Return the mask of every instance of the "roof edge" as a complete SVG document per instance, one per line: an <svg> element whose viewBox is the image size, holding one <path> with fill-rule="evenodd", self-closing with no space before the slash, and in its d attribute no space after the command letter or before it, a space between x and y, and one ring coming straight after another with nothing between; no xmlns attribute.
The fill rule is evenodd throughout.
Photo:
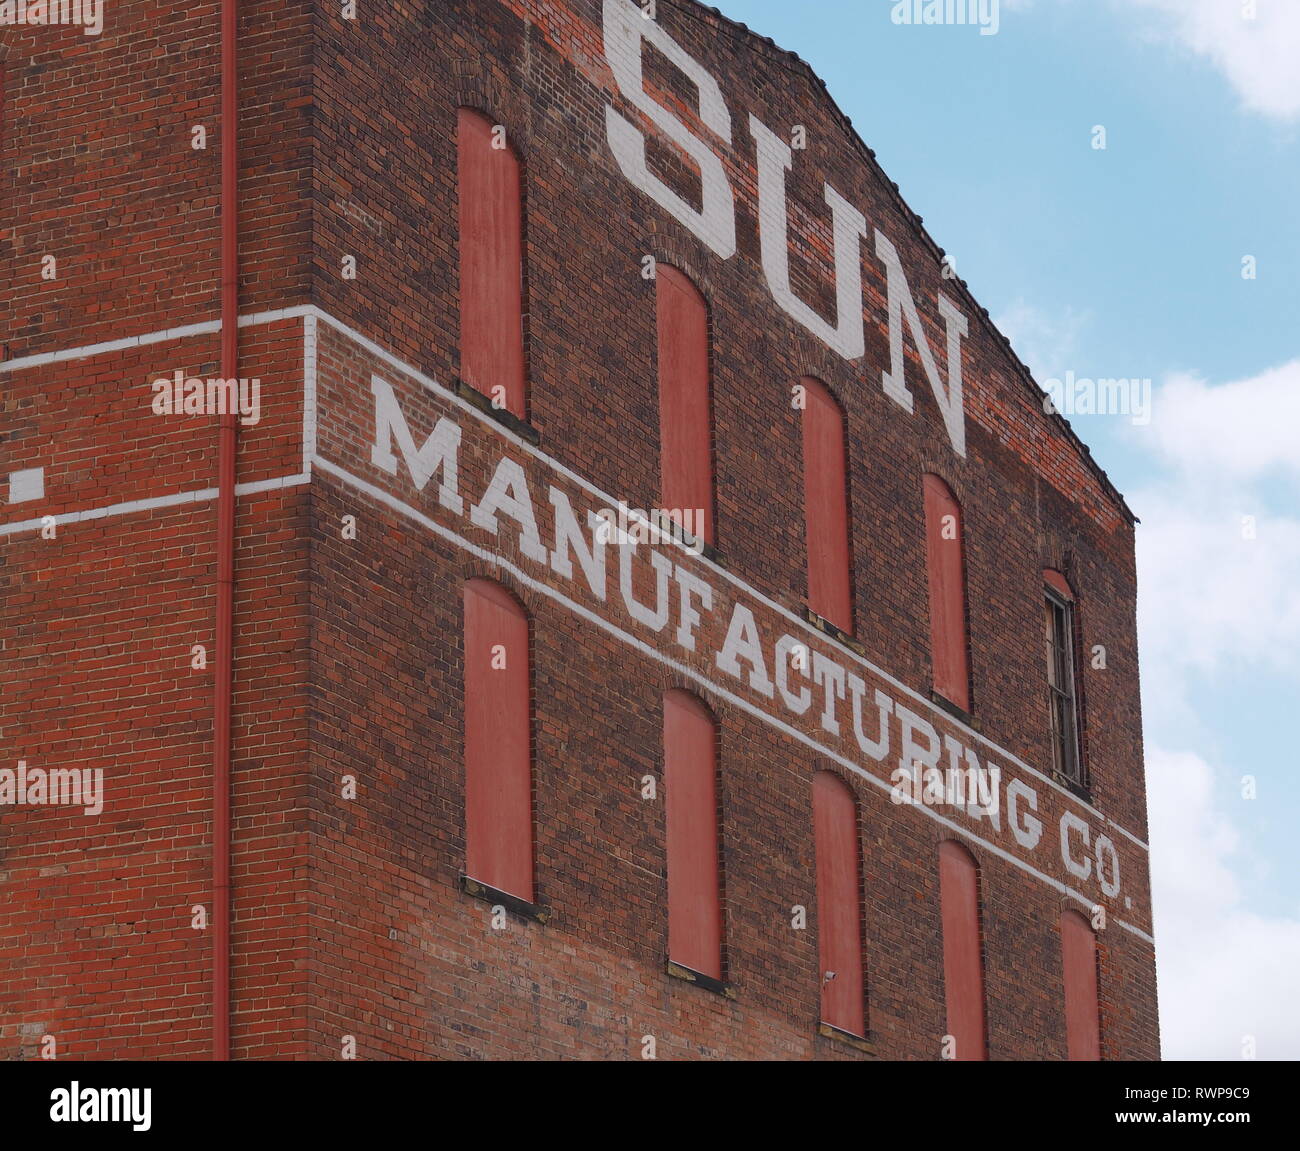
<svg viewBox="0 0 1300 1151"><path fill-rule="evenodd" d="M739 31L754 46L784 67L784 61L792 61L808 80L826 96L832 110L891 194L904 216L913 222L922 239L937 256L939 264L947 254L924 226L923 218L911 208L903 198L897 182L890 179L871 148L864 141L812 65L794 52L780 47L771 37L763 36L742 22L732 19L716 8L696 0L672 0L673 5L684 14L699 17L700 12L708 13L725 26ZM1077 450L1106 492L1132 525L1140 522L1121 493L1065 416L1058 411L1050 413L1044 410L1043 414ZM1049 395L1034 379L1032 372L1015 351L1009 339L993 322L988 311L976 298L964 279L958 277L953 280L988 331L1004 348L1031 396L1040 401Z"/></svg>

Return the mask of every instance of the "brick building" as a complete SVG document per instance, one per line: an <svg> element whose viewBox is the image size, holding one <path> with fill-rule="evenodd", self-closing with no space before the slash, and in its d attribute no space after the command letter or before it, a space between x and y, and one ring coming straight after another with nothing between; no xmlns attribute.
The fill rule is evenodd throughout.
<svg viewBox="0 0 1300 1151"><path fill-rule="evenodd" d="M1158 1038L1137 669L1132 513L970 294L806 63L692 0L659 0L652 20L628 0L423 0L408 4L107 2L99 36L75 27L0 26L0 190L4 211L0 458L0 1053L6 1058L606 1058L1155 1059Z"/></svg>

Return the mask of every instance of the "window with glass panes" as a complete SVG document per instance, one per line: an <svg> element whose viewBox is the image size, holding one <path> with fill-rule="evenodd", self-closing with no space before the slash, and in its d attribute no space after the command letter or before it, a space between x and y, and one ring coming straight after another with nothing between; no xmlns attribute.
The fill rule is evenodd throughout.
<svg viewBox="0 0 1300 1151"><path fill-rule="evenodd" d="M1073 606L1064 594L1049 586L1045 594L1045 639L1048 670L1047 698L1054 770L1068 779L1083 783L1079 752L1072 634L1073 630Z"/></svg>

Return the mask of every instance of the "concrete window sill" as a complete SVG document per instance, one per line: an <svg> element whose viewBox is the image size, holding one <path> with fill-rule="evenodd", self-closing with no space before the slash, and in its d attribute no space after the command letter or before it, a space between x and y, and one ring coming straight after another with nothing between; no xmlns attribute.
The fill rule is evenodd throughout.
<svg viewBox="0 0 1300 1151"><path fill-rule="evenodd" d="M504 907L506 911L524 919L532 920L544 925L552 915L552 909L544 905L532 903L462 874L460 878L460 888L465 894L491 905Z"/></svg>

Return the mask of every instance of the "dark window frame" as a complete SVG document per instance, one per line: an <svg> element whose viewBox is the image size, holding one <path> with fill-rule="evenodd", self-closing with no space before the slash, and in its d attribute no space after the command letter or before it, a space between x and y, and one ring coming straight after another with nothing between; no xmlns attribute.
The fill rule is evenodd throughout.
<svg viewBox="0 0 1300 1151"><path fill-rule="evenodd" d="M1046 610L1051 612L1051 634L1044 636L1048 666L1047 705L1053 769L1056 774L1079 787L1087 787L1087 781L1082 750L1080 715L1079 682L1075 629L1076 617L1074 601L1049 585L1044 585L1044 602Z"/></svg>

